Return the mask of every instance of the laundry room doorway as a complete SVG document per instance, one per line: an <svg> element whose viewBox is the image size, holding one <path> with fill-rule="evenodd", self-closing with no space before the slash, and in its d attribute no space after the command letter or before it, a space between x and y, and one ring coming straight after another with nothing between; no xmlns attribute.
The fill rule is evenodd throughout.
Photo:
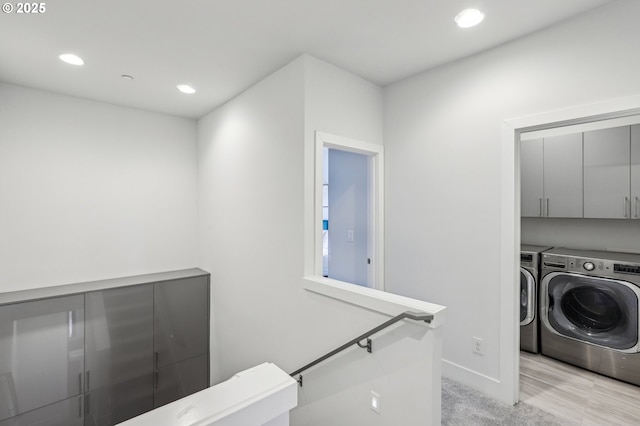
<svg viewBox="0 0 640 426"><path fill-rule="evenodd" d="M503 201L501 208L501 243L500 259L502 264L500 278L501 298L500 315L501 319L500 342L500 394L503 401L514 404L519 401L520 317L519 287L513 284L519 282L520 271L521 221L521 177L520 172L521 138L530 137L532 133L556 128L560 129L572 126L638 116L640 112L640 96L633 96L577 107L569 108L517 119L504 120L502 130L502 176L501 197ZM537 208L542 212L546 210L544 206Z"/></svg>

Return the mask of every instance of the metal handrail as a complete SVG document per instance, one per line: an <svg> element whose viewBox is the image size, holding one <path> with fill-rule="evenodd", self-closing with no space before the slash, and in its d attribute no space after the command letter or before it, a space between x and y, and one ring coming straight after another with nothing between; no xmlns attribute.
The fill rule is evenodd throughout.
<svg viewBox="0 0 640 426"><path fill-rule="evenodd" d="M367 338L403 319L411 319L417 321L423 321L429 323L433 320L434 315L421 312L412 312L406 311L396 316L374 328L353 339L332 351L322 356L302 367L290 374L293 377L314 366L333 356L355 344L363 348L367 348L368 353L372 353L372 347L371 340ZM302 387L302 377L301 374L297 381ZM367 342L366 346L359 343L366 338Z"/></svg>

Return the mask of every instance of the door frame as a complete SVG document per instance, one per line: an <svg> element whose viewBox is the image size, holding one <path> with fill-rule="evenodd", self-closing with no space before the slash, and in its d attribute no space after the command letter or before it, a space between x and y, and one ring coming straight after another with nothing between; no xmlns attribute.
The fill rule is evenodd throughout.
<svg viewBox="0 0 640 426"><path fill-rule="evenodd" d="M519 256L521 240L520 217L520 133L630 116L640 114L640 94L596 103L567 108L524 117L505 119L502 124L501 165L501 224L500 247L500 381L500 400L515 405L519 400L519 351L520 337L518 292L513 283L519 282Z"/></svg>
<svg viewBox="0 0 640 426"><path fill-rule="evenodd" d="M314 194L315 200L313 227L314 225L314 276L322 277L322 240L323 154L323 148L337 149L369 156L368 167L369 177L368 200L371 204L368 210L369 233L371 237L368 241L368 251L371 257L371 266L368 270L368 287L384 292L384 150L383 146L341 136L333 135L325 132L315 131L315 190Z"/></svg>

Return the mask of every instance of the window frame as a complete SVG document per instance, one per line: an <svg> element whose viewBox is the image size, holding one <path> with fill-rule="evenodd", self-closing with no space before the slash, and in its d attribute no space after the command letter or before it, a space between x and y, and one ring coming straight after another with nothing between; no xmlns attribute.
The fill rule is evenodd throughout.
<svg viewBox="0 0 640 426"><path fill-rule="evenodd" d="M322 279L323 251L322 243L323 239L322 229L323 211L323 148L337 149L365 155L370 157L370 178L369 199L371 203L369 226L369 232L371 236L371 258L372 266L370 270L372 289L384 291L384 147L380 145L318 131L315 131L314 165L314 204L312 225L314 238L313 255L313 278ZM352 285L357 285L347 282L343 282Z"/></svg>

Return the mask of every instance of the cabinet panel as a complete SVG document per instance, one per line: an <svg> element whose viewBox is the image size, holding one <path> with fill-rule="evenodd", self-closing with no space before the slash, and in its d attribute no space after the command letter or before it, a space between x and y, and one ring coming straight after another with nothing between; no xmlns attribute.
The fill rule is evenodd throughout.
<svg viewBox="0 0 640 426"><path fill-rule="evenodd" d="M520 160L521 190L521 216L526 217L543 217L543 139L521 141Z"/></svg>
<svg viewBox="0 0 640 426"><path fill-rule="evenodd" d="M83 397L77 396L72 398L49 405L17 416L0 422L0 426L83 426Z"/></svg>
<svg viewBox="0 0 640 426"><path fill-rule="evenodd" d="M69 296L0 306L0 420L80 395L82 391L82 373L84 369L84 295Z"/></svg>
<svg viewBox="0 0 640 426"><path fill-rule="evenodd" d="M204 389L208 387L208 356L207 354L162 367L158 370L156 378L156 388L154 400L154 406L156 408L186 396Z"/></svg>
<svg viewBox="0 0 640 426"><path fill-rule="evenodd" d="M632 214L632 218L636 219L640 219L640 125L635 125L631 127L631 192Z"/></svg>
<svg viewBox="0 0 640 426"><path fill-rule="evenodd" d="M552 217L583 217L583 186L582 133L544 138L544 174L545 216Z"/></svg>
<svg viewBox="0 0 640 426"><path fill-rule="evenodd" d="M129 419L149 411L153 409L153 375L150 373L142 377L93 390L86 395L85 418L85 426L111 426Z"/></svg>
<svg viewBox="0 0 640 426"><path fill-rule="evenodd" d="M153 284L119 288L95 292L86 293L86 366L87 374L86 387L90 390L141 377L151 377L153 370Z"/></svg>
<svg viewBox="0 0 640 426"><path fill-rule="evenodd" d="M622 218L629 217L629 211L631 207L629 174L630 170L630 126L619 127L584 132L584 218Z"/></svg>
<svg viewBox="0 0 640 426"><path fill-rule="evenodd" d="M209 331L209 307L208 278L204 276L176 281L163 282L155 284L154 297L154 342L156 354L156 367L158 368L208 352Z"/></svg>

